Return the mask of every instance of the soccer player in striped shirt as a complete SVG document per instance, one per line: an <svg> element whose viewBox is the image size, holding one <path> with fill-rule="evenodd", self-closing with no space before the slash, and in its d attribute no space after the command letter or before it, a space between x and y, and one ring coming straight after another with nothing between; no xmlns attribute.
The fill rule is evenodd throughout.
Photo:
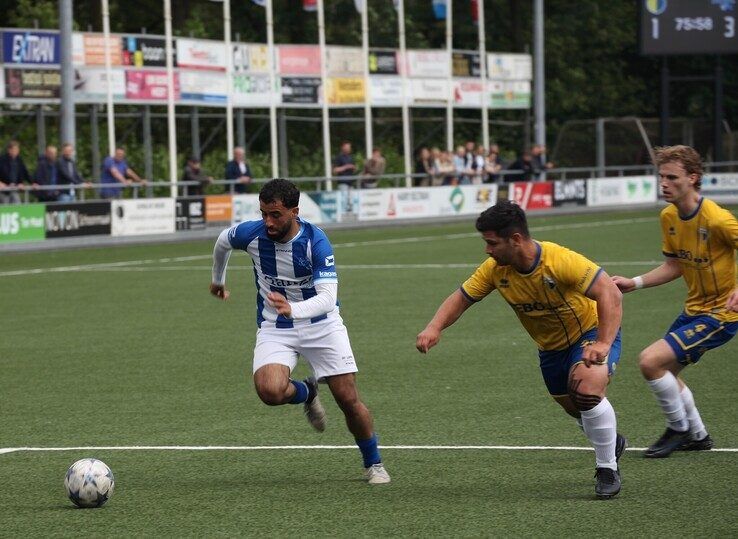
<svg viewBox="0 0 738 539"><path fill-rule="evenodd" d="M344 416L362 454L366 480L371 484L390 483L390 477L382 464L371 414L359 397L355 379L357 368L347 332L340 315L337 299L338 281L333 249L325 233L319 228L299 218L299 191L295 185L285 179L274 179L264 185L259 195L262 220L243 222L223 231L216 242L210 293L224 301L229 294L225 287L226 267L232 249L243 250L252 258L257 291L256 296L257 335L253 363L253 377L257 393L262 401L268 405L303 404L308 421L317 431L323 431L326 425L325 412L318 396L318 382L326 382ZM299 356L303 356L315 375L303 381L292 380L290 376Z"/></svg>
<svg viewBox="0 0 738 539"><path fill-rule="evenodd" d="M661 213L662 249L665 259L661 266L633 279L614 275L613 280L623 292L662 285L682 276L689 290L684 308L663 337L642 351L639 358L640 369L666 417L667 427L663 435L646 450L645 456L651 458L666 458L675 450L710 450L714 442L707 432L695 403L693 394L679 375L685 367L699 361L704 352L727 343L738 331L738 288L736 284L736 270L735 253L738 248L738 222L732 214L714 202L701 196L702 164L700 155L690 146L679 145L656 149L654 163L658 168L659 181L664 200L670 203Z"/></svg>
<svg viewBox="0 0 738 539"><path fill-rule="evenodd" d="M524 211L513 202L502 200L479 216L476 226L486 244L486 252L489 256L465 282L443 302L432 319L416 339L416 347L422 353L426 353L439 342L443 330L451 325L470 307L496 289L513 309L524 327L538 346L541 371L549 393L577 422L595 449L596 471L595 493L599 499L610 499L622 489L618 461L627 445L625 438L617 433L615 411L606 396L606 389L620 356L621 293L602 269L582 255L551 242L539 242L530 237Z"/></svg>

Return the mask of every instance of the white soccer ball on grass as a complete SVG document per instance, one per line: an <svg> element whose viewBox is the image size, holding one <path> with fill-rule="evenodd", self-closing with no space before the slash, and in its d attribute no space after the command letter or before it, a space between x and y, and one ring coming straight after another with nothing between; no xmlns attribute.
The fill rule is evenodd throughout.
<svg viewBox="0 0 738 539"><path fill-rule="evenodd" d="M84 458L73 463L69 468L65 477L64 484L67 495L74 504L81 508L91 508L100 507L106 503L113 493L115 481L111 469L102 461L92 458Z"/></svg>

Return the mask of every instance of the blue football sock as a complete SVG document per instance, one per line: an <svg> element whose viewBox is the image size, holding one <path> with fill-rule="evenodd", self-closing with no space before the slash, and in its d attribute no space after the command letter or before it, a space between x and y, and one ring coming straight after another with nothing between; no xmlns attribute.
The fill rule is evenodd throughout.
<svg viewBox="0 0 738 539"><path fill-rule="evenodd" d="M295 387L295 394L289 402L291 404L298 404L306 402L308 398L309 392L308 386L304 382L300 381L290 380L291 384Z"/></svg>
<svg viewBox="0 0 738 539"><path fill-rule="evenodd" d="M378 439L376 433L370 438L365 440L355 440L362 454L365 469L375 464L381 463L381 459L378 447Z"/></svg>

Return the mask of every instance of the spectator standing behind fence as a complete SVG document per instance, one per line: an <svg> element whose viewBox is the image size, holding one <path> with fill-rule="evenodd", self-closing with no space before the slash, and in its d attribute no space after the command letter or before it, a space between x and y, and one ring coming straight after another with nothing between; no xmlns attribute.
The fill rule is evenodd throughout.
<svg viewBox="0 0 738 539"><path fill-rule="evenodd" d="M545 171L554 167L553 163L549 161L544 161L544 156L546 149L545 145L535 144L531 150L531 159L533 170L533 175L536 180L543 179L543 175Z"/></svg>
<svg viewBox="0 0 738 539"><path fill-rule="evenodd" d="M352 147L350 141L342 141L340 148L340 153L334 158L332 171L334 176L342 177L344 178L355 175L357 170L352 152ZM350 186L352 181L348 179L339 179L338 182L339 186L343 185Z"/></svg>
<svg viewBox="0 0 738 539"><path fill-rule="evenodd" d="M139 177L137 173L129 166L125 157L126 153L124 148L118 147L115 151L115 155L105 158L102 167L102 172L101 183L103 186L100 190L100 197L105 199L120 198L122 193L122 186L128 186L135 182L143 186L147 185L147 181Z"/></svg>
<svg viewBox="0 0 738 539"><path fill-rule="evenodd" d="M195 156L190 156L187 161L182 178L182 182L198 182L198 185L187 185L187 194L191 196L199 196L204 194L204 191L211 182L212 184L213 178L206 175L202 169L200 159Z"/></svg>
<svg viewBox="0 0 738 539"><path fill-rule="evenodd" d="M442 151L440 154L438 170L442 185L458 185L458 179L455 174L456 172L453 160L450 151Z"/></svg>
<svg viewBox="0 0 738 539"><path fill-rule="evenodd" d="M429 186L431 183L431 177L433 173L433 165L431 159L431 154L427 147L421 147L418 152L417 159L415 163L415 171L416 176L413 183L417 186Z"/></svg>
<svg viewBox="0 0 738 539"><path fill-rule="evenodd" d="M30 177L27 169L20 154L20 145L18 141L12 140L6 145L6 152L0 158L0 188L9 188L13 190L0 191L0 203L9 204L18 204L21 202L18 190L24 190L27 183L30 183Z"/></svg>
<svg viewBox="0 0 738 539"><path fill-rule="evenodd" d="M515 173L505 175L504 182L529 181L532 179L533 172L532 156L530 150L525 150L509 167L510 171Z"/></svg>
<svg viewBox="0 0 738 539"><path fill-rule="evenodd" d="M487 183L488 177L486 167L486 151L483 145L479 145L476 149L472 166L474 173L472 180L475 184Z"/></svg>
<svg viewBox="0 0 738 539"><path fill-rule="evenodd" d="M70 143L66 143L62 145L61 155L56 163L57 175L57 183L60 185L80 185L85 188L91 188L91 183L85 181L80 174L74 159L74 146ZM70 200L75 200L76 196L75 189L70 187L68 194Z"/></svg>
<svg viewBox="0 0 738 539"><path fill-rule="evenodd" d="M365 161L363 172L362 174L366 176L370 176L372 177L362 181L362 188L373 188L377 187L379 176L384 175L386 166L386 160L383 156L380 148L373 148L371 157Z"/></svg>
<svg viewBox="0 0 738 539"><path fill-rule="evenodd" d="M245 150L241 147L235 147L233 151L233 159L226 164L225 174L226 180L238 180L234 187L236 193L244 193L248 192L248 187L252 180L252 173L248 164L245 159Z"/></svg>
<svg viewBox="0 0 738 539"><path fill-rule="evenodd" d="M488 154L486 157L485 167L488 175L489 181L493 183L498 183L500 180L500 171L506 166L500 155L499 145L495 144L491 144L489 150Z"/></svg>
<svg viewBox="0 0 738 539"><path fill-rule="evenodd" d="M457 179L458 179L458 184L471 184L470 175L474 173L471 167L470 162L468 159L465 147L460 145L457 149L453 159L453 163Z"/></svg>
<svg viewBox="0 0 738 539"><path fill-rule="evenodd" d="M37 189L41 186L56 186L60 184L57 166L57 157L58 151L56 146L47 145L44 154L38 158L37 165L32 183L33 193L36 198L39 202L67 202L72 200L69 194L58 189Z"/></svg>

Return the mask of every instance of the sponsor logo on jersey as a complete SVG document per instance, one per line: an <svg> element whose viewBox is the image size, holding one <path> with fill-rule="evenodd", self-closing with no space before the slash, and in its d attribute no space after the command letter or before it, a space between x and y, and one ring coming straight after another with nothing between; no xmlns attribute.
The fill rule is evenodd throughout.
<svg viewBox="0 0 738 539"><path fill-rule="evenodd" d="M554 289L556 286L556 282L551 278L547 276L544 276L543 279L544 283L549 287L547 288Z"/></svg>
<svg viewBox="0 0 738 539"><path fill-rule="evenodd" d="M335 255L331 255L326 257L325 258L325 266L330 267L335 265L334 256Z"/></svg>
<svg viewBox="0 0 738 539"><path fill-rule="evenodd" d="M318 277L321 278L337 278L337 273L334 271L319 271L318 273Z"/></svg>

